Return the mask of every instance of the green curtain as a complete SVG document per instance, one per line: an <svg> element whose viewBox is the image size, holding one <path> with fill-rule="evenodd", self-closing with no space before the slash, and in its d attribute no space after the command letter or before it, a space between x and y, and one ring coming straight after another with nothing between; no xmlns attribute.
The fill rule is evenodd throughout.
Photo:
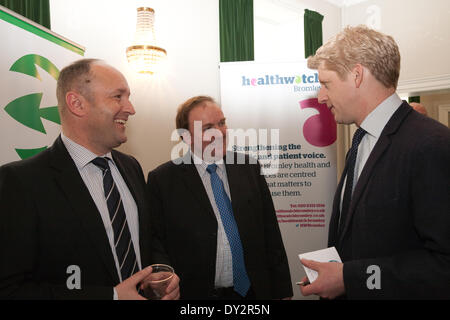
<svg viewBox="0 0 450 320"><path fill-rule="evenodd" d="M305 34L304 38L305 42L305 58L315 54L316 50L323 44L322 23L324 16L323 16L317 12L305 9L304 22L304 32Z"/></svg>
<svg viewBox="0 0 450 320"><path fill-rule="evenodd" d="M409 97L408 99L408 103L413 103L411 102L420 103L420 96L412 96L414 97Z"/></svg>
<svg viewBox="0 0 450 320"><path fill-rule="evenodd" d="M49 29L50 29L50 9L49 0L0 0L0 5L1 5L27 18L36 22Z"/></svg>
<svg viewBox="0 0 450 320"><path fill-rule="evenodd" d="M250 61L254 60L254 29L253 6L253 0L219 0L219 5L220 15L219 19L220 27L220 48L221 62L240 61Z"/></svg>

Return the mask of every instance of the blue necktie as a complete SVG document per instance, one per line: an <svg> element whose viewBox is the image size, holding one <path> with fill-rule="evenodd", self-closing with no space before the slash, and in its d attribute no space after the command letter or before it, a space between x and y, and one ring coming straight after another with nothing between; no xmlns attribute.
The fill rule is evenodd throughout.
<svg viewBox="0 0 450 320"><path fill-rule="evenodd" d="M122 280L123 282L125 280L135 273L138 269L135 252L126 218L125 212L119 191L113 179L107 158L102 158L98 157L91 162L103 171L103 178L104 192L109 212L114 235L114 243L120 269Z"/></svg>
<svg viewBox="0 0 450 320"><path fill-rule="evenodd" d="M243 297L245 297L250 287L250 281L247 274L244 261L243 249L239 233L236 222L234 218L231 202L225 191L224 186L222 181L216 172L217 166L216 164L212 164L207 167L208 174L210 173L211 184L213 191L215 200L218 207L224 228L229 242L232 255L233 276L234 290Z"/></svg>
<svg viewBox="0 0 450 320"><path fill-rule="evenodd" d="M346 182L344 193L340 218L339 231L342 232L345 224L345 220L347 217L351 201L353 190L354 182L354 176L355 166L357 155L359 145L366 132L363 128L358 128L355 133L352 140L352 144L347 161L348 161L347 177Z"/></svg>

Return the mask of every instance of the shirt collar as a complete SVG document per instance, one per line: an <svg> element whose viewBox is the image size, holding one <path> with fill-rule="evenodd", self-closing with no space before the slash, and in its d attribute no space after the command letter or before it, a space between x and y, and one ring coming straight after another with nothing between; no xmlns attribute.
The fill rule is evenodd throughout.
<svg viewBox="0 0 450 320"><path fill-rule="evenodd" d="M61 138L66 148L74 162L79 170L81 170L93 160L98 157L105 157L110 159L114 164L111 152L101 156L99 156L67 137L61 132Z"/></svg>
<svg viewBox="0 0 450 320"><path fill-rule="evenodd" d="M195 153L190 150L191 155L194 163L196 166L200 171L202 175L205 174L208 166L209 165L213 163L206 162L202 159L198 157ZM218 170L224 171L225 169L223 161L217 161L219 162L215 162L217 166Z"/></svg>
<svg viewBox="0 0 450 320"><path fill-rule="evenodd" d="M378 139L385 126L389 120L402 103L401 98L395 93L387 98L370 113L359 126L363 129L369 134L374 137Z"/></svg>

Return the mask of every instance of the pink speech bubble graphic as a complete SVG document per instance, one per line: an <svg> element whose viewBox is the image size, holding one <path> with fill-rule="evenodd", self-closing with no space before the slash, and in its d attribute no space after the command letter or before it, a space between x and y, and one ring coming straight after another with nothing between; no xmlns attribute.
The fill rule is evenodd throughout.
<svg viewBox="0 0 450 320"><path fill-rule="evenodd" d="M332 144L336 141L337 137L337 126L333 115L328 108L326 104L320 104L317 98L312 98L306 100L300 101L300 105L301 109L312 108L318 110L319 114L309 117L305 122L303 126L303 133L306 140L312 145L319 147L324 147L328 146Z"/></svg>

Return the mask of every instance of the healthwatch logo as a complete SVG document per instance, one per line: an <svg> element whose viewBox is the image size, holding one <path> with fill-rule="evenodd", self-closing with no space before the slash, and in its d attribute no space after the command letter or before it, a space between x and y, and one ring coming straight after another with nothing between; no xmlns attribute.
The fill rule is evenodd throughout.
<svg viewBox="0 0 450 320"><path fill-rule="evenodd" d="M254 77L242 76L241 81L242 79L242 86L254 86L252 87L260 86L283 85L297 85L306 84L304 85L319 84L318 72L311 74L306 74L290 76L285 76L277 74L273 75L265 75L261 77L255 78Z"/></svg>

